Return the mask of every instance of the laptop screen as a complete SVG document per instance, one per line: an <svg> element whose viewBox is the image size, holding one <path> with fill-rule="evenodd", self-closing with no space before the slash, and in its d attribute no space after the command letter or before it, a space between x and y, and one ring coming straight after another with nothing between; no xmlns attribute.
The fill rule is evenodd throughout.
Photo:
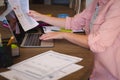
<svg viewBox="0 0 120 80"><path fill-rule="evenodd" d="M17 43L21 44L22 40L25 35L25 33L18 20L14 12L15 11L11 11L7 16L6 14L6 19L8 23L8 25L10 29L11 33L15 38L17 42Z"/></svg>

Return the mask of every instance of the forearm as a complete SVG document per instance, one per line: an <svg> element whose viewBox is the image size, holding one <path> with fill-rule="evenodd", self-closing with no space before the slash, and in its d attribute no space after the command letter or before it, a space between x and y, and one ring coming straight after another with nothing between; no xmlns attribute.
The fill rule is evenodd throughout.
<svg viewBox="0 0 120 80"><path fill-rule="evenodd" d="M56 39L65 39L73 43L86 48L89 48L88 41L88 36L86 35L81 35L72 33L64 32L51 32L49 33L44 34L39 38L42 40Z"/></svg>
<svg viewBox="0 0 120 80"><path fill-rule="evenodd" d="M41 17L41 21L45 22L52 25L60 27L65 27L65 19L61 18L51 17L46 15L42 15Z"/></svg>
<svg viewBox="0 0 120 80"><path fill-rule="evenodd" d="M51 17L47 15L42 14L32 10L30 10L28 14L30 16L36 20L37 21L42 21L55 26L61 27L65 27L65 23L66 19L64 18Z"/></svg>
<svg viewBox="0 0 120 80"><path fill-rule="evenodd" d="M88 41L88 36L87 35L83 35L71 33L69 34L70 33L65 33L64 35L64 39L65 39L73 43L86 48L89 48Z"/></svg>

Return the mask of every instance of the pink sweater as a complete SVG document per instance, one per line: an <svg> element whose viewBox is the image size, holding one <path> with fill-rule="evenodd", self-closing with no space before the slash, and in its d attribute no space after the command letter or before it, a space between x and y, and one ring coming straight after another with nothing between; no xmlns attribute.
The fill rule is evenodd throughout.
<svg viewBox="0 0 120 80"><path fill-rule="evenodd" d="M88 41L91 51L94 53L95 57L95 62L94 69L90 78L90 80L120 80L120 0L94 0L92 4L81 13L76 15L73 17L67 17L66 20L66 28L69 29L74 29L72 30L84 28L86 32L89 36L88 37ZM100 9L97 17L93 24L92 30L90 32L89 26L91 18L95 11L95 8L97 3L99 3L99 5Z"/></svg>

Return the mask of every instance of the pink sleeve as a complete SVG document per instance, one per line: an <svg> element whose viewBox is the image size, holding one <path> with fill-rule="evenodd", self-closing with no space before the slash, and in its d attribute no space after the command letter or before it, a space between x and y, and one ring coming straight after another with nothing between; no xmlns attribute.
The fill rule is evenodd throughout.
<svg viewBox="0 0 120 80"><path fill-rule="evenodd" d="M68 29L77 30L87 26L88 28L88 25L93 14L94 13L97 1L98 0L94 0L90 5L91 6L89 6L83 11L79 14L78 14L73 17L67 17L66 20L65 28Z"/></svg>
<svg viewBox="0 0 120 80"><path fill-rule="evenodd" d="M96 52L96 53L105 51L107 48L113 45L114 45L115 40L117 39L118 35L120 35L120 17L116 18L117 17L113 18L107 20L101 25L100 26L98 30L99 31L94 31L94 33L91 33L88 38L88 42L91 50L94 52Z"/></svg>
<svg viewBox="0 0 120 80"><path fill-rule="evenodd" d="M81 13L79 14L78 14L73 17L67 17L66 20L66 24L65 25L66 29L78 30L79 29L83 28L83 26L85 26L88 19L89 21L91 14L91 13L85 10Z"/></svg>

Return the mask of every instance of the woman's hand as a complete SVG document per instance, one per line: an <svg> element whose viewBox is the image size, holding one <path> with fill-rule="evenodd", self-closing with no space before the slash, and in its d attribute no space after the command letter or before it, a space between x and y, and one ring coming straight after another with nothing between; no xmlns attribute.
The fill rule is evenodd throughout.
<svg viewBox="0 0 120 80"><path fill-rule="evenodd" d="M89 48L88 41L88 35L83 35L71 33L65 32L52 32L44 34L39 38L42 40L56 39L65 39L77 45L87 48Z"/></svg>
<svg viewBox="0 0 120 80"><path fill-rule="evenodd" d="M31 10L30 10L28 14L30 16L36 20L37 21L41 21L43 15L35 11Z"/></svg>
<svg viewBox="0 0 120 80"><path fill-rule="evenodd" d="M32 10L30 10L28 14L30 16L36 20L37 21L41 21L55 26L61 27L65 27L65 25L66 19L62 18L53 17L46 15L40 13Z"/></svg>
<svg viewBox="0 0 120 80"><path fill-rule="evenodd" d="M66 33L62 32L51 32L49 33L44 34L39 38L42 40L57 39L64 39L64 34Z"/></svg>

